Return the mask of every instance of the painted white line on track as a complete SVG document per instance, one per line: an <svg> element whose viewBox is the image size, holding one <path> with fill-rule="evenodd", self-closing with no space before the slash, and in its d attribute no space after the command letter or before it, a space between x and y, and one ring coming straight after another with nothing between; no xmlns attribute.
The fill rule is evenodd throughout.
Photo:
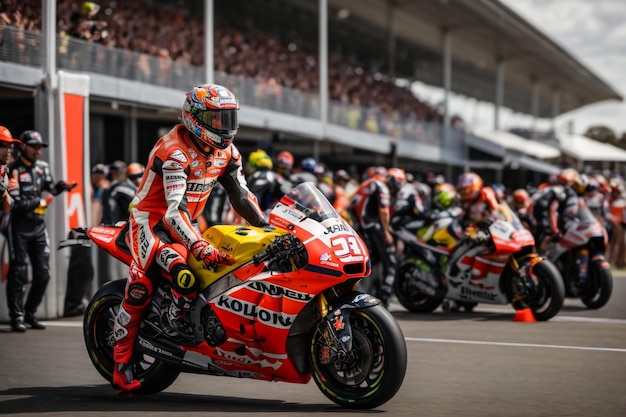
<svg viewBox="0 0 626 417"><path fill-rule="evenodd" d="M82 328L84 322L80 321L43 321L41 322L47 326L54 327L78 327Z"/></svg>
<svg viewBox="0 0 626 417"><path fill-rule="evenodd" d="M615 348L593 347L579 346L557 345L522 343L498 342L464 340L446 339L424 338L420 338L406 337L405 340L411 342L422 342L439 343L460 344L483 345L497 346L518 347L544 348L553 349L583 350L584 351L601 351L626 353L626 348Z"/></svg>
<svg viewBox="0 0 626 417"><path fill-rule="evenodd" d="M626 319L621 319L599 318L587 317L565 316L556 316L549 320L552 321L559 321L582 322L602 323L617 324L626 324Z"/></svg>

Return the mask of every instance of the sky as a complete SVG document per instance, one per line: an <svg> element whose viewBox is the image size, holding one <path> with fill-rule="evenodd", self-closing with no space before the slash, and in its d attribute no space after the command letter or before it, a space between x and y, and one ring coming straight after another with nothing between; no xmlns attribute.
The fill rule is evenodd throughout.
<svg viewBox="0 0 626 417"><path fill-rule="evenodd" d="M626 0L499 0L548 36L616 90L619 94L626 98ZM501 110L501 128L506 129L513 127L535 127L543 130L554 127L558 133L566 133L571 128L575 134L584 134L589 127L601 124L612 129L619 138L626 130L626 103L612 100L594 104L563 114L553 120L540 119L535 121L531 116L516 114L506 109ZM460 114L472 130L493 130L493 106L460 96L454 96L450 101L451 114ZM439 90L417 83L412 87L419 97L431 103L439 103L442 99L444 94Z"/></svg>

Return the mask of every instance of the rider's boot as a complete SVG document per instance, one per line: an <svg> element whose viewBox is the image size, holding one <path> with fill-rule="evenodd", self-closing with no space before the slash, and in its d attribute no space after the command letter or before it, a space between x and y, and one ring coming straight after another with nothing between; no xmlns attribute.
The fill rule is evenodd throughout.
<svg viewBox="0 0 626 417"><path fill-rule="evenodd" d="M113 376L112 385L120 389L121 394L125 393L129 393L138 390L141 386L141 382L134 378L134 374L133 372L132 365L119 362L116 362L115 364Z"/></svg>
<svg viewBox="0 0 626 417"><path fill-rule="evenodd" d="M150 303L152 296L152 283L138 267L132 262L129 271L129 281L126 287L124 298L114 322L113 333L116 343L113 350L114 365L112 383L113 387L119 389L122 395L135 391L141 387L141 382L134 378L132 365L134 353L134 346L146 308Z"/></svg>

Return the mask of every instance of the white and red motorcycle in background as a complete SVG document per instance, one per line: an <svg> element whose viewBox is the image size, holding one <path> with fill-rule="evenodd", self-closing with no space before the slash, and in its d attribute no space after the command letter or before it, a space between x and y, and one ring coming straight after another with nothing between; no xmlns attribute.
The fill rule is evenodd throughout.
<svg viewBox="0 0 626 417"><path fill-rule="evenodd" d="M554 240L547 245L542 255L553 262L559 270L564 280L566 296L578 298L589 308L596 309L603 307L609 300L612 292L613 280L609 262L605 258L604 254L608 243L608 237L605 229L591 212L587 205L580 199L578 213L576 222L572 221L562 233L558 240Z"/></svg>
<svg viewBox="0 0 626 417"><path fill-rule="evenodd" d="M393 234L404 243L404 255L394 285L394 291L400 303L409 311L426 313L431 312L444 303L454 303L470 311L477 303L496 304L511 304L515 310L531 308L537 321L549 320L559 312L565 300L563 280L554 265L537 254L532 233L524 227L517 216L506 203L502 203L500 209L490 221L478 225L476 231L488 251L473 257L469 252L459 261L466 266L465 272L454 278L446 275L447 263L451 250L463 237L458 215L445 216L429 224L418 221L404 221L394 222Z"/></svg>

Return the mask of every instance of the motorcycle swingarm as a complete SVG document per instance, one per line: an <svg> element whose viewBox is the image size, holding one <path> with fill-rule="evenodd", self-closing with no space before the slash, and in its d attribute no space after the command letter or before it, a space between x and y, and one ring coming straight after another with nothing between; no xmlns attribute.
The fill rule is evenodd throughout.
<svg viewBox="0 0 626 417"><path fill-rule="evenodd" d="M367 308L380 304L380 300L369 294L359 293L356 292L336 298L329 302L321 294L319 301L323 318L326 323L328 328L332 335L340 344L343 351L348 352L352 350L352 334L349 322L349 317L352 310Z"/></svg>

